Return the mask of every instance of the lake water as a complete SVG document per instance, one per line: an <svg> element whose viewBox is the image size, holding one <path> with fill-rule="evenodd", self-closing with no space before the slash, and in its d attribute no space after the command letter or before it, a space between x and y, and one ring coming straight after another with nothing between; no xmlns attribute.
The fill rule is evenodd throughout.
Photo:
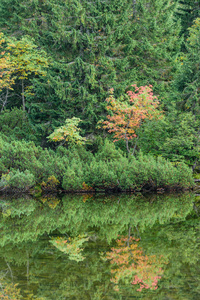
<svg viewBox="0 0 200 300"><path fill-rule="evenodd" d="M193 194L169 195L120 195L115 196L69 195L59 198L52 196L35 199L28 197L13 198L1 197L0 202L1 209L0 224L0 299L17 299L21 299L17 296L6 298L6 294L11 296L19 288L22 299L51 299L55 300L72 299L89 299L93 300L130 299L166 299L189 300L200 299L200 269L199 265L200 253L199 249L200 241L200 200ZM19 285L13 288L11 283Z"/></svg>

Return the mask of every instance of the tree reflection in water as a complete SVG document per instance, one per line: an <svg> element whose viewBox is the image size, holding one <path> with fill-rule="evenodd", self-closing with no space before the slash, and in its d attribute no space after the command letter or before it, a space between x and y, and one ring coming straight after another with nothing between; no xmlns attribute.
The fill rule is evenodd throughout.
<svg viewBox="0 0 200 300"><path fill-rule="evenodd" d="M96 300L135 299L163 300L168 299L200 299L199 247L200 243L199 205L193 194L167 195L152 195L148 197L140 195L93 196L89 195L65 195L62 199L55 196L50 196L35 200L28 197L22 197L17 199L1 198L0 229L0 279L3 273L4 286L18 283L21 290L22 299L69 300L79 299L84 300L92 299ZM103 256L106 261L101 261Z"/></svg>
<svg viewBox="0 0 200 300"><path fill-rule="evenodd" d="M156 255L146 255L141 247L139 247L139 241L141 240L134 237L125 237L123 236L116 241L117 245L116 247L111 249L111 251L106 253L106 259L110 260L112 267L111 271L112 275L111 281L115 284L115 290L119 292L119 285L120 281L125 282L130 282L134 285L140 284L137 291L142 291L143 288L148 289L155 290L159 287L157 285L160 278L164 271L161 267L168 262L162 255L160 257L156 257Z"/></svg>

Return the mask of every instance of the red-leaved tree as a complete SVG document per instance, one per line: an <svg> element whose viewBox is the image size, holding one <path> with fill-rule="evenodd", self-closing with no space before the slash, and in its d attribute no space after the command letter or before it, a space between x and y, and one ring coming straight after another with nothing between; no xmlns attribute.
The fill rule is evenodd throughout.
<svg viewBox="0 0 200 300"><path fill-rule="evenodd" d="M129 153L131 148L130 144L132 144L132 154L134 154L136 146L136 142L133 148L133 142L135 138L139 139L138 138L136 131L141 125L145 119L150 119L161 116L159 109L158 111L159 102L156 96L153 95L152 86L144 86L138 87L135 85L131 85L134 87L134 91L128 91L127 93L128 97L121 97L118 101L114 96L114 90L110 88L110 96L105 100L108 102L107 109L111 113L107 116L107 120L103 122L103 128L108 129L108 132L114 133L114 142L121 140L125 140L127 150Z"/></svg>

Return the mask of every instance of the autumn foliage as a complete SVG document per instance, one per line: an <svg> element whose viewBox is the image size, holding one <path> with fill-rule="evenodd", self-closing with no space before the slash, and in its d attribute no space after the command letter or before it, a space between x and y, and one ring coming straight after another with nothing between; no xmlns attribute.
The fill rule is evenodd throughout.
<svg viewBox="0 0 200 300"><path fill-rule="evenodd" d="M4 45L5 41L4 37L2 33L0 33L0 90L1 92L3 88L6 88L11 89L11 87L14 82L14 77L12 77L12 75L14 67L13 63L11 60L10 53L5 51L5 49Z"/></svg>
<svg viewBox="0 0 200 300"><path fill-rule="evenodd" d="M44 192L56 192L58 187L60 183L53 174L52 176L48 177L48 179L45 183L44 180L41 184L41 187Z"/></svg>
<svg viewBox="0 0 200 300"><path fill-rule="evenodd" d="M142 291L143 289L147 289L156 290L158 287L158 281L163 273L162 265L166 262L161 255L159 258L154 255L149 256L145 254L142 248L138 246L139 239L133 237L127 238L128 237L123 237L117 240L117 247L111 249L111 251L106 253L106 259L110 260L112 267L111 272L113 276L111 280L115 285L115 290L119 291L119 285L120 281L129 281L133 285L139 285L138 291Z"/></svg>
<svg viewBox="0 0 200 300"><path fill-rule="evenodd" d="M152 90L152 86L145 86L137 87L136 85L132 85L136 91L128 91L127 93L128 97L124 97L119 100L115 99L113 94L114 90L110 88L110 96L105 100L108 102L107 109L111 114L107 116L107 120L103 122L103 128L108 129L108 132L114 133L114 142L121 140L126 140L127 151L130 152L129 141L130 141L137 137L136 130L141 126L142 122L146 119L152 119L152 118L160 115L158 109L159 102L156 96L154 96Z"/></svg>
<svg viewBox="0 0 200 300"><path fill-rule="evenodd" d="M20 294L20 289L17 288L17 284L12 284L14 283L9 284L5 282L1 277L0 279L0 299L3 300L8 300L12 299L13 300L17 300L22 299L22 296Z"/></svg>
<svg viewBox="0 0 200 300"><path fill-rule="evenodd" d="M17 81L21 80L21 93L23 109L25 112L26 105L25 100L25 96L29 95L34 95L33 91L33 87L30 80L34 77L39 76L46 76L46 70L48 63L45 52L41 50L34 44L32 40L25 36L20 40L4 38L4 34L0 32L0 92L4 89L10 90L13 90L15 85ZM6 106L7 98L4 104ZM24 84L26 79L26 85Z"/></svg>

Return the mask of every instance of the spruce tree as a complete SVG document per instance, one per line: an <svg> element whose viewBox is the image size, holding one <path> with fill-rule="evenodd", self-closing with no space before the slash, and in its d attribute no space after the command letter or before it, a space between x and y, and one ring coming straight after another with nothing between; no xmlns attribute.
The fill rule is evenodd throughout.
<svg viewBox="0 0 200 300"><path fill-rule="evenodd" d="M0 12L2 12L1 27L7 34L12 34L18 37L25 34L32 36L39 48L43 48L48 54L50 65L46 77L42 79L35 78L31 81L34 88L34 96L28 100L32 103L29 116L34 124L38 124L41 131L49 131L49 121L53 127L61 125L66 118L78 117L83 120L82 125L86 132L94 131L97 122L105 113L105 101L109 88L114 88L117 96L121 95L134 83L141 85L152 84L157 93L164 95L173 77L175 56L179 50L181 41L178 39L180 31L180 24L174 22L174 15L176 8L176 4L169 0L139 0L135 1L131 0L89 1L67 0L63 1L53 0L40 1L36 0L28 1L8 0L2 0L0 7Z"/></svg>
<svg viewBox="0 0 200 300"><path fill-rule="evenodd" d="M188 28L192 26L193 22L200 14L200 1L198 0L179 0L179 5L177 11L177 17L181 19L181 23L182 27L181 34L182 34L186 37L187 37L189 33Z"/></svg>
<svg viewBox="0 0 200 300"><path fill-rule="evenodd" d="M189 28L189 35L185 45L188 53L180 55L178 62L179 62L180 68L175 82L177 88L180 95L177 101L181 109L185 111L190 111L199 118L200 114L200 104L199 100L200 94L199 92L200 88L200 73L199 69L200 57L200 18L197 18L194 22L193 26Z"/></svg>

